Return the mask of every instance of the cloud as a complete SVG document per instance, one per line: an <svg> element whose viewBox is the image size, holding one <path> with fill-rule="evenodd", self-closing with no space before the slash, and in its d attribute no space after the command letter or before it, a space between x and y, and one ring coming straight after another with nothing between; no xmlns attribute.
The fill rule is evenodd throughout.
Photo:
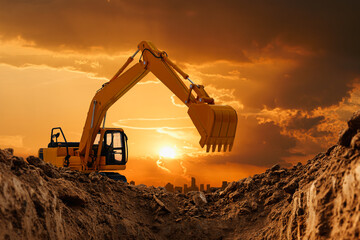
<svg viewBox="0 0 360 240"><path fill-rule="evenodd" d="M92 55L88 54L81 54L73 52L54 52L53 50L45 49L40 49L33 45L29 45L22 40L17 39L10 41L0 40L0 63L3 63L18 67L35 66L46 66L54 68L85 72L94 76L100 77L104 80L109 80L130 55L128 52L122 52L117 54L117 56L112 56L105 54L96 54ZM158 80L153 81L149 80L149 81L137 83L139 84L156 83Z"/></svg>
<svg viewBox="0 0 360 240"><path fill-rule="evenodd" d="M225 162L239 164L251 164L259 166L269 166L275 163L285 164L287 158L307 155L329 144L353 110L359 108L360 50L360 28L359 1L288 1L282 0L270 3L266 1L176 1L145 0L127 1L88 1L80 0L68 1L50 0L18 1L0 0L0 62L18 66L38 65L89 73L103 81L112 76L134 51L140 40L149 39L166 52L197 83L204 84L207 91L219 104L229 104L239 111L239 124L233 153L225 156L221 155L205 157L213 164ZM151 120L144 118L118 122L113 125L133 129L154 130L178 139L184 139L192 135L193 127L177 124L174 119ZM172 105L183 106L171 95ZM159 82L154 79L140 84L154 84Z"/></svg>
<svg viewBox="0 0 360 240"><path fill-rule="evenodd" d="M321 130L320 127L321 124L326 124L325 118L326 117L321 115L319 116L310 116L305 113L305 114L298 111L295 115L291 116L288 120L282 123L286 125L285 128L289 135L295 137L299 140L305 138L303 137L322 138L333 134L332 133L332 132L328 130ZM314 139L311 140L314 141Z"/></svg>
<svg viewBox="0 0 360 240"><path fill-rule="evenodd" d="M354 88L360 74L360 61L355 61L352 59L334 59L337 57L327 54L323 56L301 56L291 59L265 57L251 63L230 63L226 64L218 62L203 64L199 66L193 65L190 73L208 84L206 88L213 96L220 91L228 91L233 97L237 101L244 106L245 111L251 111L255 109L259 111L264 108L272 109L276 108L289 109L299 109L307 111L313 110L319 107L327 107L338 104L343 99L349 98L349 94ZM223 78L206 76L207 72L215 70L220 71ZM234 74L235 70L239 72L234 76L236 80L224 78L232 73ZM217 89L212 93L212 89Z"/></svg>
<svg viewBox="0 0 360 240"><path fill-rule="evenodd" d="M281 127L272 122L259 123L255 117L240 117L238 127L232 152L230 154L206 157L206 161L212 163L223 164L228 163L247 164L269 167L275 164L279 164L288 165L285 160L286 157L295 156L300 154L291 150L296 146L297 140L293 137L281 134Z"/></svg>
<svg viewBox="0 0 360 240"><path fill-rule="evenodd" d="M172 104L177 107L183 108L188 107L182 103L175 95L174 93L172 96L171 94L171 98L170 96ZM177 103L178 102L180 103Z"/></svg>
<svg viewBox="0 0 360 240"><path fill-rule="evenodd" d="M149 81L144 81L136 83L139 85L154 84L158 84L162 83L158 80L147 80Z"/></svg>
<svg viewBox="0 0 360 240"><path fill-rule="evenodd" d="M1 0L0 26L3 42L19 38L34 47L64 53L76 54L80 53L85 56L101 54L114 57L120 53L131 52L143 38L151 40L161 48L167 51L170 57L187 70L189 63L198 65L224 61L224 67L209 69L202 73L203 84L213 84L215 88L228 90L235 89L233 94L239 102L247 108L285 108L311 110L336 104L344 98L348 98L355 80L360 74L360 17L357 11L360 6L360 1L335 2L323 1L317 2L309 1L291 2L283 0L271 4L265 1L227 1L221 4L216 0L194 2L166 1L90 1L76 0L72 1L40 0L30 2ZM90 64L80 64L78 59L75 67L91 72L98 71L102 75L108 76L115 72L110 59L98 59L86 60ZM224 73L221 68L225 69L234 62L232 69ZM39 57L38 62L48 61ZM17 61L8 58L3 61ZM27 61L33 61L30 55Z"/></svg>
<svg viewBox="0 0 360 240"><path fill-rule="evenodd" d="M160 159L159 158L156 162L157 166L161 169L169 173L171 173L171 171L167 168L165 166L164 162Z"/></svg>
<svg viewBox="0 0 360 240"><path fill-rule="evenodd" d="M360 5L358 1L337 2L321 1L315 2L311 1L291 2L283 0L271 4L266 1L249 2L245 1L227 1L221 4L214 0L207 1L187 2L174 0L168 1L155 0L150 2L145 0L133 1L86 1L82 0L66 1L49 0L25 1L13 1L1 0L2 9L0 19L3 38L8 39L20 36L40 47L63 49L102 49L106 51L129 49L139 42L139 36L152 39L162 45L170 46L178 55L188 59L192 58L205 59L211 57L219 60L219 55L225 59L247 60L244 52L254 51L264 48L275 39L279 38L291 46L302 46L308 50L329 49L333 51L355 55L359 53L359 47L351 47L359 40L358 27L359 17L356 11ZM187 53L197 49L204 57L191 55Z"/></svg>
<svg viewBox="0 0 360 240"><path fill-rule="evenodd" d="M301 115L300 110L296 115L290 118L287 123L287 128L291 130L310 130L310 129L315 127L321 123L325 120L325 117L323 116L319 116L313 117L305 115L306 116Z"/></svg>
<svg viewBox="0 0 360 240"><path fill-rule="evenodd" d="M195 129L195 127L193 126L175 126L181 124L182 124L182 120L188 119L188 117L169 117L167 118L131 118L118 120L118 121L111 124L115 126L129 129L144 130L155 130L160 133L164 133L169 135L171 136L178 137L177 134L174 134L173 131L182 132L178 130ZM169 122L173 122L172 125L174 126L164 126L164 124L168 124ZM149 122L151 122L151 126L143 126L145 125L143 124L148 125ZM132 125L137 125L135 126L130 126ZM159 126L154 126L157 125Z"/></svg>
<svg viewBox="0 0 360 240"><path fill-rule="evenodd" d="M118 120L118 122L112 123L114 126L124 128L124 129L145 130L155 131L158 133L166 135L178 140L188 141L190 140L197 139L198 135L196 131L194 126L183 126L183 120L188 120L188 117L169 117L167 118L131 118ZM166 124L170 124L170 126L163 126Z"/></svg>
<svg viewBox="0 0 360 240"><path fill-rule="evenodd" d="M118 120L119 123L125 122L142 121L164 121L179 120L188 119L188 117L170 117L166 118L130 118Z"/></svg>
<svg viewBox="0 0 360 240"><path fill-rule="evenodd" d="M24 136L16 135L17 136L5 135L1 135L0 138L0 146L3 147L13 147L22 148L24 147L23 142Z"/></svg>
<svg viewBox="0 0 360 240"><path fill-rule="evenodd" d="M190 130L195 130L195 127L187 127L189 128L174 129L164 128L160 128L156 130L158 133L165 134L179 140L191 140L199 138L197 131L195 134L195 131L189 131ZM188 131L186 131L187 129Z"/></svg>
<svg viewBox="0 0 360 240"><path fill-rule="evenodd" d="M165 131L162 130L172 130L189 129L193 129L196 127L143 127L129 126L121 124L113 123L114 126L124 128L139 130L158 130L156 131L164 133Z"/></svg>

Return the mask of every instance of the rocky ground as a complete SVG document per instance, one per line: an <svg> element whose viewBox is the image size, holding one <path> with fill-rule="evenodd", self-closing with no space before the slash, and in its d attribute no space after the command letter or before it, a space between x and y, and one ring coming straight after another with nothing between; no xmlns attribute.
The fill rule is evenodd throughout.
<svg viewBox="0 0 360 240"><path fill-rule="evenodd" d="M349 127L341 133L339 143L330 148L325 153L320 153L304 165L298 164L289 170L276 165L264 172L229 184L225 190L219 190L213 193L191 192L185 195L166 192L164 188L147 187L142 185L134 186L107 178L95 173L87 175L64 168L59 169L34 157L29 157L25 160L14 155L11 149L0 150L0 238L7 239L360 239L360 229L360 113L356 113L348 123Z"/></svg>

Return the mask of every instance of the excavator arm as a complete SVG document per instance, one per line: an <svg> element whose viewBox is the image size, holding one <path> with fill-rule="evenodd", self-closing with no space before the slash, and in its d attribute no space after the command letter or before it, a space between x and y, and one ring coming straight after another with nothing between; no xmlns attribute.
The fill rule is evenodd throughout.
<svg viewBox="0 0 360 240"><path fill-rule="evenodd" d="M200 143L201 147L207 146L207 152L211 149L215 151L217 145L220 152L222 148L230 151L233 145L237 123L237 116L236 112L232 107L223 105L215 105L214 99L209 96L204 89L204 86L195 84L190 80L188 75L185 73L168 58L166 52L160 51L150 42L144 41L138 45L138 51L132 56L126 62L109 82L105 83L101 89L97 92L91 102L90 107L85 124L79 147L79 152L84 158L85 163L89 161L89 157L95 139L106 112L115 102L151 71L154 75L176 95L185 105L189 107L188 113L198 131L201 136ZM140 50L141 54L140 61L123 73L123 72L133 60L135 56ZM185 79L189 80L191 84L189 88L185 85L176 72L177 72ZM193 93L197 94L196 98Z"/></svg>

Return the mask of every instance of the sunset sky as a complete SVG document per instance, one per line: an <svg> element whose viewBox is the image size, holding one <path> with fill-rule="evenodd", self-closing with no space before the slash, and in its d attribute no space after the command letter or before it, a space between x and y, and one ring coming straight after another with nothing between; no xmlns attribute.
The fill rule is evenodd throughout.
<svg viewBox="0 0 360 240"><path fill-rule="evenodd" d="M51 127L62 126L68 141L79 141L91 100L95 93L137 49L137 44L143 40L148 40L164 51L196 82L202 84L217 104L228 104L236 109L239 119L233 152L208 154L198 144L200 137L187 114L187 108L151 73L122 98L107 112L106 127L123 127L129 138L129 162L123 174L130 180L149 185L162 186L169 182L177 184L189 183L192 176L197 177L197 183L209 183L214 186L220 186L223 180L232 181L258 173L277 163L287 166L305 161L336 143L339 131L346 126L346 120L360 107L360 1L238 1L112 0L0 0L0 148L12 147L19 156L37 155L38 148L48 146Z"/></svg>

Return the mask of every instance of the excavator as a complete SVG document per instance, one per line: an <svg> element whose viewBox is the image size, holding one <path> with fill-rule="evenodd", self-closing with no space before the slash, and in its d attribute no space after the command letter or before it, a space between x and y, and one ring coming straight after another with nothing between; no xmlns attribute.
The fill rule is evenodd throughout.
<svg viewBox="0 0 360 240"><path fill-rule="evenodd" d="M126 181L115 172L119 170L125 170L128 156L127 136L122 128L105 128L106 112L114 103L150 72L151 72L188 107L188 114L200 135L200 147L206 146L206 152L218 150L231 151L234 141L237 124L237 113L233 107L226 105L216 105L213 98L209 96L202 85L195 84L174 62L169 59L167 52L158 50L150 41L141 41L137 50L125 63L112 78L97 91L91 102L80 142L68 142L61 128L57 126L51 130L50 141L47 148L39 148L39 158L58 167L64 167L88 173L93 172L99 172L112 178ZM140 61L125 71L125 70L139 52L141 52ZM191 83L188 88L179 75ZM61 134L63 141L57 141ZM100 126L103 121L103 127Z"/></svg>

